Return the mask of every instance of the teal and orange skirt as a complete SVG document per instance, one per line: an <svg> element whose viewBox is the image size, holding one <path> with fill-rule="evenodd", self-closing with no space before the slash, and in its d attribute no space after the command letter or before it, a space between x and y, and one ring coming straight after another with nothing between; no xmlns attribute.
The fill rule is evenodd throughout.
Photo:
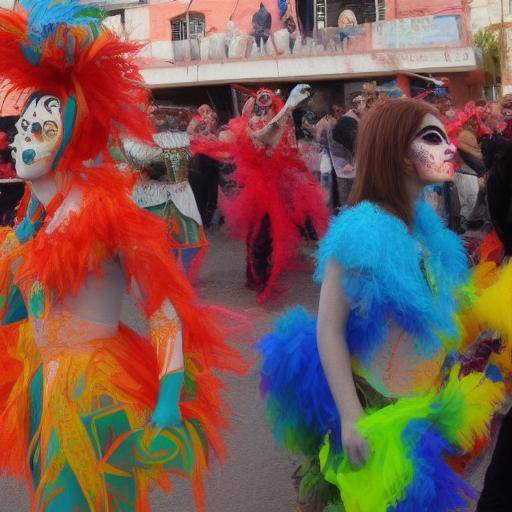
<svg viewBox="0 0 512 512"><path fill-rule="evenodd" d="M115 512L141 512L150 510L148 492L152 482L157 482L166 490L170 490L169 475L198 478L206 463L207 443L199 421L185 419L182 425L173 429L154 430L149 423L156 403L159 384L157 362L149 342L124 326L120 327L117 337L94 340L75 347L66 347L38 349L34 343L29 323L23 322L1 329L0 340L4 354L1 361L3 376L1 389L2 395L0 459L3 472L28 480L32 497L32 511Z"/></svg>

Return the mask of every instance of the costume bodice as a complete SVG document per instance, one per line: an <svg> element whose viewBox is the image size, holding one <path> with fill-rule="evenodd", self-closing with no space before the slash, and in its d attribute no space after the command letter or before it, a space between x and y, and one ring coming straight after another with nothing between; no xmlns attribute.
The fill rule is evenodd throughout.
<svg viewBox="0 0 512 512"><path fill-rule="evenodd" d="M117 332L120 318L122 297L125 286L124 274L119 261L114 257L108 257L104 244L96 239L82 254L76 247L76 243L71 243L66 247L69 215L73 215L73 210L66 211L66 200L56 211L53 217L43 222L44 213L36 217L30 212L40 212L40 205L36 207L36 201L32 200L27 216L18 227L3 244L5 255L6 271L11 275L8 310L3 319L7 323L25 318L32 324L36 344L42 352L71 346L94 339L111 337ZM80 283L63 290L57 281L48 276L61 273L65 279L69 269L64 262L72 266L80 277ZM79 208L74 210L76 215L83 214ZM33 248L39 246L40 250L36 255ZM67 279L71 282L73 277L68 274Z"/></svg>
<svg viewBox="0 0 512 512"><path fill-rule="evenodd" d="M103 266L101 276L90 274L85 279L82 285L75 295L66 295L57 299L54 292L39 281L18 283L23 296L28 318L33 328L35 342L43 355L71 347L76 347L82 343L97 339L113 337L118 332L121 310L122 296L125 285L122 271L118 263L108 260Z"/></svg>
<svg viewBox="0 0 512 512"><path fill-rule="evenodd" d="M463 294L462 289L469 279L466 254L458 237L442 225L432 208L420 200L416 208L413 227L409 230L403 222L374 204L366 202L345 210L334 220L318 251L318 265L316 277L321 282L327 262L334 260L343 267L342 289L351 304L345 335L353 360L353 370L371 383L378 391L387 396L407 396L427 392L439 379L446 352L456 347L460 336L455 318Z"/></svg>

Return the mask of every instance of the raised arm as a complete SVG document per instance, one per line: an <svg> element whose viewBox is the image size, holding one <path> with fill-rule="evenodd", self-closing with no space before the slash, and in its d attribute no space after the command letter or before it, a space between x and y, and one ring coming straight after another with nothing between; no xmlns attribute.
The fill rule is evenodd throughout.
<svg viewBox="0 0 512 512"><path fill-rule="evenodd" d="M287 101L284 106L269 122L269 123L259 130L251 132L251 136L265 145L273 148L277 146L286 128L287 124L291 120L291 115L294 109L311 95L311 89L309 85L305 84L297 84L292 90Z"/></svg>
<svg viewBox="0 0 512 512"><path fill-rule="evenodd" d="M351 359L345 336L346 326L350 309L350 305L343 293L340 284L343 277L343 268L331 259L326 268L320 295L317 330L318 334L318 347L321 361L334 399L341 419L342 441L343 448L352 463L358 466L363 465L369 455L369 451L367 443L356 430L356 423L364 413L363 409L357 394L352 372Z"/></svg>

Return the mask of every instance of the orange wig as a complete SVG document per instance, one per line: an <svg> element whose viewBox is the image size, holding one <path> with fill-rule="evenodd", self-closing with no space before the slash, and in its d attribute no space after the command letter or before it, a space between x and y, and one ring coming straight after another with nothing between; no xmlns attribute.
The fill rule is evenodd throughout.
<svg viewBox="0 0 512 512"><path fill-rule="evenodd" d="M104 152L110 141L124 135L152 143L151 134L153 130L147 111L149 95L134 60L141 45L120 40L116 34L102 26L102 11L90 4L82 6L78 0L23 0L20 8L15 11L0 9L0 68L2 77L6 82L7 94L42 93L58 96L66 107L64 115L65 143L55 168L59 170L81 170L84 162L95 159Z"/></svg>

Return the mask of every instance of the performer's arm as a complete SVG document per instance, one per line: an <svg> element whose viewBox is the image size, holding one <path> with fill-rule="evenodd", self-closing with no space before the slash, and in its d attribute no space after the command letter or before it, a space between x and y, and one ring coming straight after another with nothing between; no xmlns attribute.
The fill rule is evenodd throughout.
<svg viewBox="0 0 512 512"><path fill-rule="evenodd" d="M311 92L310 86L305 84L299 84L293 88L287 101L283 108L272 119L268 124L259 130L251 132L251 136L265 145L273 148L277 146L286 128L287 124L291 118L291 114L296 107L310 96Z"/></svg>
<svg viewBox="0 0 512 512"><path fill-rule="evenodd" d="M166 428L181 424L181 417L179 402L184 380L183 336L181 322L174 307L169 300L165 300L161 306L151 317L149 323L151 341L155 349L158 361L160 384L158 400L152 419L153 425L158 428Z"/></svg>
<svg viewBox="0 0 512 512"><path fill-rule="evenodd" d="M352 463L356 465L363 465L369 455L369 451L367 443L356 430L355 425L364 413L363 409L357 394L352 372L350 355L345 337L346 325L350 309L349 303L343 293L340 284L343 277L343 268L331 259L326 269L320 295L318 319L318 347L322 364L341 419L342 441L343 448Z"/></svg>
<svg viewBox="0 0 512 512"><path fill-rule="evenodd" d="M183 331L180 319L174 307L169 299L164 299L160 305L151 315L148 320L149 336L157 357L159 378L159 390L157 402L152 419L153 426L157 428L165 428L182 424L179 402L184 380ZM149 295L148 282L139 280L143 277L135 275L132 280L130 288L134 297L146 308ZM126 270L127 262L125 256L121 255L121 264Z"/></svg>

